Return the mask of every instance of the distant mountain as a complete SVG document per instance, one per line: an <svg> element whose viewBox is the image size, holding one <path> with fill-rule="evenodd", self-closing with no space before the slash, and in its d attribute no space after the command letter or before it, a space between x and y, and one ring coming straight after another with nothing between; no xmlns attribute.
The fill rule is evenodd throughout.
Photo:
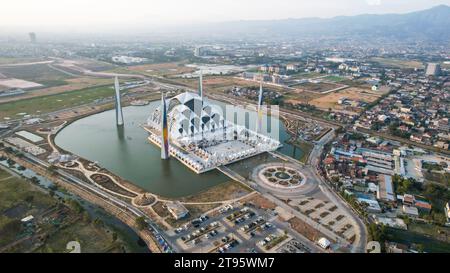
<svg viewBox="0 0 450 273"><path fill-rule="evenodd" d="M450 40L450 7L446 5L441 5L430 9L404 14L391 14L379 15L367 14L355 16L341 16L328 19L314 18L275 20L245 21L241 21L227 22L212 24L198 28L197 31L213 31L217 35L226 35L230 34L241 35L262 35L266 36L270 35L275 37L290 36L292 37L304 35L312 36L317 35L334 35L343 37L348 36L360 36L405 39L403 38L438 40L436 41Z"/></svg>

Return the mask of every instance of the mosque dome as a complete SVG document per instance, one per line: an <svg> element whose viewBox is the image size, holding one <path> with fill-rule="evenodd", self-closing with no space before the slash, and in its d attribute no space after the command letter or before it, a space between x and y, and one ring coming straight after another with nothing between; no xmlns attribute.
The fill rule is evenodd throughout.
<svg viewBox="0 0 450 273"><path fill-rule="evenodd" d="M204 100L198 95L194 93L186 92L167 100L166 99L168 122L168 126L171 138L179 139L177 138L187 137L205 132L211 132L224 126L225 122L222 109L215 105L211 105L208 101ZM150 118L148 122L157 125L161 123L161 106L159 106Z"/></svg>

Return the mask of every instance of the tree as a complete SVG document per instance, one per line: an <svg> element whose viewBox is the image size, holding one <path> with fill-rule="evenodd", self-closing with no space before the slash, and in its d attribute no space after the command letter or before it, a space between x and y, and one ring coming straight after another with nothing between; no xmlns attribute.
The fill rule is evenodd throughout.
<svg viewBox="0 0 450 273"><path fill-rule="evenodd" d="M91 219L89 213L86 211L84 211L82 215L83 222L84 220L86 223L90 223L91 221Z"/></svg>
<svg viewBox="0 0 450 273"><path fill-rule="evenodd" d="M71 199L68 202L68 206L77 213L80 214L84 212L84 208L75 200Z"/></svg>
<svg viewBox="0 0 450 273"><path fill-rule="evenodd" d="M416 247L419 253L423 253L424 252L424 248L423 244L417 244Z"/></svg>
<svg viewBox="0 0 450 273"><path fill-rule="evenodd" d="M56 174L57 167L55 165L51 165L47 167L47 171L51 174L53 175Z"/></svg>
<svg viewBox="0 0 450 273"><path fill-rule="evenodd" d="M33 195L29 195L27 196L26 196L24 200L28 203L29 203L33 202L34 198L34 196Z"/></svg>
<svg viewBox="0 0 450 273"><path fill-rule="evenodd" d="M14 164L15 165L16 162L13 160L12 159L8 159L7 162L7 163L11 168Z"/></svg>
<svg viewBox="0 0 450 273"><path fill-rule="evenodd" d="M20 233L22 228L21 221L17 219L12 219L14 220L10 221L3 225L3 228L0 228L0 234L2 234L2 238L15 238L16 235Z"/></svg>
<svg viewBox="0 0 450 273"><path fill-rule="evenodd" d="M142 215L141 217L137 217L135 221L136 223L136 225L139 230L143 230L147 228L148 228L148 223L146 222L144 217Z"/></svg>
<svg viewBox="0 0 450 273"><path fill-rule="evenodd" d="M39 178L38 178L35 176L34 176L30 178L30 181L34 184L38 184L40 182Z"/></svg>
<svg viewBox="0 0 450 273"><path fill-rule="evenodd" d="M368 231L370 236L372 240L382 243L386 240L386 227L383 225L376 225L375 223L371 223L368 228Z"/></svg>
<svg viewBox="0 0 450 273"><path fill-rule="evenodd" d="M432 218L434 222L438 225L443 226L446 224L447 220L444 214L439 212L433 212L432 214Z"/></svg>
<svg viewBox="0 0 450 273"><path fill-rule="evenodd" d="M94 221L94 225L100 227L104 227L104 223L100 218L96 218Z"/></svg>

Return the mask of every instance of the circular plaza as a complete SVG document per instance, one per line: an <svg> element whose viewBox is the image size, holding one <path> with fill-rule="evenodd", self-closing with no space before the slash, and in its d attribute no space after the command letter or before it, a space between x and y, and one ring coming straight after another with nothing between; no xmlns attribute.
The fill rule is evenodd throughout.
<svg viewBox="0 0 450 273"><path fill-rule="evenodd" d="M301 170L300 166L289 163L275 162L257 166L252 173L252 179L260 186L275 193L285 194L287 193L304 194L312 189L315 185L311 182L308 179Z"/></svg>

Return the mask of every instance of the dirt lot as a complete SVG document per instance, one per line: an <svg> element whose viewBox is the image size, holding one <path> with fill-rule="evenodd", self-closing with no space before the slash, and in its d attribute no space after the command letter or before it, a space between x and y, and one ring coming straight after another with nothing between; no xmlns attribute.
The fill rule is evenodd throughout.
<svg viewBox="0 0 450 273"><path fill-rule="evenodd" d="M391 59L385 58L372 58L371 60L375 62L377 62L381 64L390 66L394 67L403 68L424 68L424 67L423 63L419 62L420 61L406 60Z"/></svg>
<svg viewBox="0 0 450 273"><path fill-rule="evenodd" d="M341 110L344 108L338 104L338 99L345 98L356 101L358 100L368 103L375 101L389 90L372 91L367 89L363 89L354 87L351 87L346 89L328 94L325 96L311 100L310 103L321 109L327 109L331 108L334 110Z"/></svg>
<svg viewBox="0 0 450 273"><path fill-rule="evenodd" d="M259 87L259 83L251 81L240 79L235 77L227 76L203 76L203 87L206 92L212 92L223 93L224 90L231 88L235 86L244 87ZM198 79L191 79L178 78L174 79L169 79L173 82L175 82L178 84L186 86L194 89L198 89ZM264 88L281 92L285 93L288 92L288 89L276 86L270 85L264 85Z"/></svg>
<svg viewBox="0 0 450 273"><path fill-rule="evenodd" d="M198 194L191 196L185 197L178 200L185 202L209 202L226 201L231 199L235 199L246 195L251 192L251 189L244 186L241 183L233 181L230 181L213 187Z"/></svg>
<svg viewBox="0 0 450 273"><path fill-rule="evenodd" d="M308 91L318 93L322 93L341 87L345 87L345 86L337 84L332 83L328 83L324 82L316 83L306 82L308 83L304 83L293 86L294 87L301 90L306 91Z"/></svg>
<svg viewBox="0 0 450 273"><path fill-rule="evenodd" d="M292 228L296 231L304 236L308 239L314 242L321 238L322 237L326 237L320 232L315 229L300 219L296 217L294 217L288 221Z"/></svg>
<svg viewBox="0 0 450 273"><path fill-rule="evenodd" d="M313 100L325 96L325 94L321 94L312 92L297 90L289 93L290 94L285 95L285 102L288 103L297 104L304 103L308 103Z"/></svg>
<svg viewBox="0 0 450 273"><path fill-rule="evenodd" d="M150 64L134 66L130 66L127 68L131 71L139 72L142 74L152 76L162 76L169 77L181 74L194 72L197 69L190 67L186 67L183 63L179 63L175 62L176 63L170 63Z"/></svg>
<svg viewBox="0 0 450 273"><path fill-rule="evenodd" d="M246 199L243 199L242 202L245 202L250 203L254 205L263 209L275 209L276 205L276 204L267 199L262 196L258 194L259 195L254 195Z"/></svg>

